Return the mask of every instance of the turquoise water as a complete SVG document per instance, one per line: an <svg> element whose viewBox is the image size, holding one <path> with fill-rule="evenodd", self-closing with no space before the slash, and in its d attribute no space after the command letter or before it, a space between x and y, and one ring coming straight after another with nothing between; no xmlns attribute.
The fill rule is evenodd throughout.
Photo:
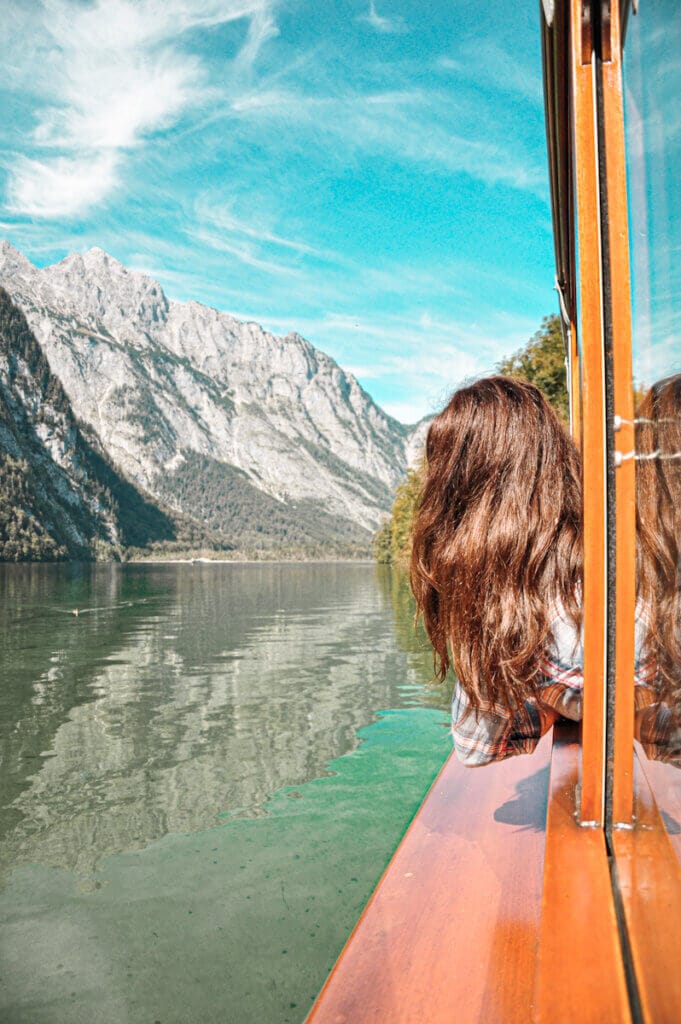
<svg viewBox="0 0 681 1024"><path fill-rule="evenodd" d="M49 567L5 568L0 573L3 621L1 729L3 766L0 859L1 974L0 1019L14 1024L51 1022L301 1022L412 815L449 750L446 720L447 695L428 686L432 668L427 648L414 634L405 584L388 569L368 565L282 566Z"/></svg>

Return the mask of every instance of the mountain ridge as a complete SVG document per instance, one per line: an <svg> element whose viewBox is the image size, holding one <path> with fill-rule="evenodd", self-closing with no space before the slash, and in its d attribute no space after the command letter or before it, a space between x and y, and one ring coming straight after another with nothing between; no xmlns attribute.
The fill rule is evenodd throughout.
<svg viewBox="0 0 681 1024"><path fill-rule="evenodd" d="M165 507L232 535L238 545L248 533L248 543L270 549L294 534L297 543L367 543L390 504L393 490L420 449L427 419L409 427L388 416L338 363L293 330L282 337L193 300L184 303L168 298L157 281L142 271L132 270L100 248L69 255L52 266L39 269L8 242L0 242L0 281L24 314L55 375L60 379L77 419L95 433L116 470ZM263 516L255 533L249 526L259 499L280 524L271 530ZM202 495L203 515L196 518L197 497Z"/></svg>

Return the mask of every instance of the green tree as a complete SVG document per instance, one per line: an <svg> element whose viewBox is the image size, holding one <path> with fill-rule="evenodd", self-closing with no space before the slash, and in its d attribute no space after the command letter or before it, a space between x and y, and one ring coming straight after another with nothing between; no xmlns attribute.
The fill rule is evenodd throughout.
<svg viewBox="0 0 681 1024"><path fill-rule="evenodd" d="M522 349L501 361L496 367L499 373L525 380L539 388L564 422L568 423L569 411L565 357L565 349L560 321L557 315L544 317L541 327Z"/></svg>
<svg viewBox="0 0 681 1024"><path fill-rule="evenodd" d="M412 526L419 499L423 480L422 469L408 469L406 478L398 487L393 505L392 516L391 543L394 561L405 563L409 560L411 545Z"/></svg>
<svg viewBox="0 0 681 1024"><path fill-rule="evenodd" d="M397 488L390 516L374 536L374 554L377 561L384 563L397 563L405 567L409 560L411 541L411 529L421 489L423 476L423 467L407 470L407 475Z"/></svg>
<svg viewBox="0 0 681 1024"><path fill-rule="evenodd" d="M388 517L375 534L373 540L373 550L375 559L378 563L385 564L390 564L392 561L392 517Z"/></svg>

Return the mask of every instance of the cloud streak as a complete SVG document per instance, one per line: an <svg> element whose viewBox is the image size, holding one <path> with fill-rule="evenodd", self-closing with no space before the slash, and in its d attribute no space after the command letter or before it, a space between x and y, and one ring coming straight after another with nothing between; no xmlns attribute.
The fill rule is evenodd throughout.
<svg viewBox="0 0 681 1024"><path fill-rule="evenodd" d="M47 160L20 158L12 170L8 188L10 210L36 218L62 217L69 219L102 202L115 186L117 181L118 163L117 155L113 152L93 153L87 160L80 156L58 156Z"/></svg>
<svg viewBox="0 0 681 1024"><path fill-rule="evenodd" d="M400 32L405 30L404 22L402 18L390 18L379 15L376 9L375 0L370 0L368 11L364 15L360 15L358 20L365 22L370 25L373 29L381 33L393 33Z"/></svg>
<svg viewBox="0 0 681 1024"><path fill-rule="evenodd" d="M388 153L412 163L439 170L464 173L488 185L500 184L546 197L546 168L527 156L517 139L502 140L499 133L485 132L483 124L477 123L475 132L468 129L471 111L457 111L449 95L441 95L435 90L390 90L334 95L308 95L289 86L242 93L231 102L231 114L245 121L258 122L276 121L297 128L296 136L300 138L301 127L312 134L316 144L325 139L336 155L341 154L346 159L354 153ZM457 125L457 112L462 123Z"/></svg>
<svg viewBox="0 0 681 1024"><path fill-rule="evenodd" d="M8 208L12 213L44 218L77 217L103 202L121 182L121 170L127 153L176 123L186 109L204 103L211 94L201 61L181 47L182 36L191 29L208 27L246 18L251 22L245 43L234 61L236 75L246 77L266 41L276 32L270 11L270 0L131 0L99 0L88 6L68 0L49 0L43 7L41 20L33 27L40 39L41 69L34 84L39 100L30 154L23 153L9 168Z"/></svg>
<svg viewBox="0 0 681 1024"><path fill-rule="evenodd" d="M313 256L325 259L334 259L333 255L307 243L282 236L263 224L261 217L257 222L244 220L236 216L230 207L223 204L212 204L206 197L200 197L195 206L195 213L200 224L209 225L222 233L247 239L261 246L272 246L279 249L289 250L296 254Z"/></svg>
<svg viewBox="0 0 681 1024"><path fill-rule="evenodd" d="M436 70L453 75L465 82L473 81L477 84L497 93L505 93L520 97L541 109L543 105L543 91L541 75L538 66L528 67L518 60L517 55L506 51L493 40L488 38L463 45L458 48L456 56L442 55L435 62Z"/></svg>

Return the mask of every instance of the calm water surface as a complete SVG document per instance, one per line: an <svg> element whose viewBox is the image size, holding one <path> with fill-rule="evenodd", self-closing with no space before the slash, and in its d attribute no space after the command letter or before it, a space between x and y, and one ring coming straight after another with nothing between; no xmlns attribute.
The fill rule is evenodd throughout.
<svg viewBox="0 0 681 1024"><path fill-rule="evenodd" d="M385 567L350 565L0 566L0 1020L5 1024L274 1024L301 1022L380 874L449 750L445 694L430 686L431 655L412 629L413 610L404 581Z"/></svg>

